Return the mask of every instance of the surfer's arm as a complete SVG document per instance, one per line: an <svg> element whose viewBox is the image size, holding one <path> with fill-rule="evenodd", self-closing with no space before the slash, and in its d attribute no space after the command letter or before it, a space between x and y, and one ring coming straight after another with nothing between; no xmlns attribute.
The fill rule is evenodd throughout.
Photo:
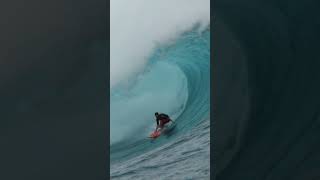
<svg viewBox="0 0 320 180"><path fill-rule="evenodd" d="M156 132L159 126L159 119L156 119L157 125L155 130Z"/></svg>

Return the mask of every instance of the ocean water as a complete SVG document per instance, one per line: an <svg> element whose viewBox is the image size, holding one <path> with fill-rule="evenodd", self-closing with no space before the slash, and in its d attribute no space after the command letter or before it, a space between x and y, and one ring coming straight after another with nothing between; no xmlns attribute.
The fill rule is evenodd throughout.
<svg viewBox="0 0 320 180"><path fill-rule="evenodd" d="M172 40L159 45L154 48L145 65L140 71L132 75L128 78L124 82L112 87L110 97L111 97L110 146L110 178L114 180L121 179L133 179L142 180L157 179L161 180L172 179L210 179L210 58L210 28L193 28L177 36ZM154 129L156 124L154 117L154 112L162 112L170 115L177 125L171 132L154 140L149 139L148 136Z"/></svg>

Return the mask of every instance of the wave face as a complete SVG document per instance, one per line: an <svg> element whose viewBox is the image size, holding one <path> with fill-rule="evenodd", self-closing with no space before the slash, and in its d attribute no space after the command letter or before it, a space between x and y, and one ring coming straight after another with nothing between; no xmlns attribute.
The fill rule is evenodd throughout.
<svg viewBox="0 0 320 180"><path fill-rule="evenodd" d="M209 136L210 82L210 33L208 29L202 32L194 31L185 33L179 37L176 41L168 46L158 48L150 58L146 69L139 76L132 78L130 82L112 89L111 96L111 178L132 178L149 174L163 173L167 174L167 178L181 176L209 177ZM155 141L152 141L146 138L154 129L155 125L154 114L155 111L164 112L170 115L177 123L176 127L169 136L162 136ZM184 164L189 171L181 175L174 174L175 170L169 173L163 171L176 163L181 169ZM193 166L198 162L197 166Z"/></svg>

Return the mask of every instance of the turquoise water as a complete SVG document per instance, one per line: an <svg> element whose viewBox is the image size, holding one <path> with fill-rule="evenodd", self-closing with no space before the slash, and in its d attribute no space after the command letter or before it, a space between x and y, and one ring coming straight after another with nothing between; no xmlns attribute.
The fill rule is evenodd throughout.
<svg viewBox="0 0 320 180"><path fill-rule="evenodd" d="M210 31L207 30L202 32L194 31L189 32L182 35L174 41L164 46L157 48L149 59L148 65L139 75L132 77L124 84L112 89L111 94L111 133L110 155L111 161L111 179L209 179L210 161L210 156L209 152L210 144L210 69ZM146 137L155 129L154 111L167 113L176 121L177 125L173 131L166 135L162 136L155 140L151 140Z"/></svg>

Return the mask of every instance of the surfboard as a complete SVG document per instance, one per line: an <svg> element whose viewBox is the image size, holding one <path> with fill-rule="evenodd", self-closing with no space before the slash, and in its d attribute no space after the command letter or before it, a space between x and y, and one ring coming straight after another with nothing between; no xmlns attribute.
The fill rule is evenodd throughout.
<svg viewBox="0 0 320 180"><path fill-rule="evenodd" d="M157 130L157 131L152 132L149 137L154 139L160 136L161 134L161 130Z"/></svg>
<svg viewBox="0 0 320 180"><path fill-rule="evenodd" d="M169 123L163 127L163 129L158 130L151 133L149 137L150 138L155 139L159 137L160 135L169 131L172 130L175 125L175 122L173 121Z"/></svg>

